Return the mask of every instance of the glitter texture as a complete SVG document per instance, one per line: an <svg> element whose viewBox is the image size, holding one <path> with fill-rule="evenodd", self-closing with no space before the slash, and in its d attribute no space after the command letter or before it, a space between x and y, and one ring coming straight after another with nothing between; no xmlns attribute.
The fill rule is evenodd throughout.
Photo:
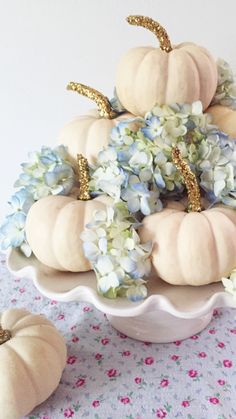
<svg viewBox="0 0 236 419"><path fill-rule="evenodd" d="M88 86L84 85L80 83L72 82L70 82L67 86L67 90L70 90L75 91L80 94L90 99L96 103L98 107L100 116L104 118L111 119L112 119L116 118L118 114L113 110L108 98L98 91Z"/></svg>
<svg viewBox="0 0 236 419"><path fill-rule="evenodd" d="M6 342L11 339L11 334L9 330L3 330L1 326L0 327L0 345Z"/></svg>
<svg viewBox="0 0 236 419"><path fill-rule="evenodd" d="M78 180L80 184L80 190L78 198L80 200L88 200L90 199L89 188L89 171L88 162L86 158L81 154L77 154L78 174Z"/></svg>
<svg viewBox="0 0 236 419"><path fill-rule="evenodd" d="M127 17L127 19L128 23L132 25L141 26L149 30L156 35L160 43L160 47L163 51L168 52L172 51L172 48L170 40L168 35L166 31L159 23L148 17L136 15L132 16Z"/></svg>
<svg viewBox="0 0 236 419"><path fill-rule="evenodd" d="M174 147L172 151L172 158L177 168L180 172L182 174L183 180L185 184L187 189L189 205L188 206L188 211L199 212L201 211L201 198L200 191L195 174L192 172L188 164L183 160L181 156L180 151L177 147Z"/></svg>

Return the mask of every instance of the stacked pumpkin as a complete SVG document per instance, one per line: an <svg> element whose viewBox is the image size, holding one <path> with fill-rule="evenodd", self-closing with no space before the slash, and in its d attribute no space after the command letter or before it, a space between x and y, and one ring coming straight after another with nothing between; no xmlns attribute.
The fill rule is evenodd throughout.
<svg viewBox="0 0 236 419"><path fill-rule="evenodd" d="M140 47L132 49L126 53L119 63L116 78L116 91L122 112L115 110L108 99L98 91L82 84L70 82L67 88L95 101L99 109L89 111L87 115L80 116L65 126L59 137L59 143L67 147L71 166L77 175L75 188L70 191L70 196L52 195L40 199L31 206L27 216L25 229L27 240L37 259L49 267L63 271L79 272L92 270L93 264L85 256L82 243L81 234L92 219L95 210L102 212L114 203L112 198L104 194L91 199L89 191L89 165L96 165L99 152L109 146L111 132L118 124L128 121L130 127L135 127L144 116L148 112L157 105L190 104L196 101L201 101L205 111L211 113L213 123L233 138L236 137L236 111L228 107L211 103L217 88L217 66L210 53L204 48L188 42L172 46L167 33L161 25L149 18L141 16L130 16L127 20L132 25L142 26L155 34L161 47ZM151 258L153 267L158 275L165 281L175 285L192 285L197 286L219 281L236 267L236 211L229 206L219 204L209 208L209 203L202 199L197 178L181 155L181 151L175 144L171 144L171 157L187 190L187 198L176 201L168 199L165 208L160 211L144 217L135 241L151 241L153 245ZM41 316L33 315L24 310L9 310L2 314L0 320L0 353L2 364L2 372L0 382L0 406L8 405L8 413L3 417L14 418L26 414L50 395L58 384L65 364L66 354L65 342L53 325ZM14 364L21 376L21 386L17 381L15 370L7 371ZM134 239L127 238L125 244L132 252ZM104 230L100 228L99 239L104 237ZM123 260L129 273L130 264ZM26 390L29 397L25 398Z"/></svg>
<svg viewBox="0 0 236 419"><path fill-rule="evenodd" d="M108 99L99 92L82 84L72 82L68 85L68 89L88 97L97 103L99 111L90 111L86 116L80 116L65 126L60 135L59 142L67 146L72 166L78 163L77 156L82 154L89 164L95 164L98 153L109 144L110 132L118 123L136 117L142 117L157 104L190 103L200 100L205 111L211 113L214 123L230 135L236 138L236 113L227 107L216 105L209 107L217 88L217 66L211 54L204 48L188 42L173 46L164 28L158 23L149 18L141 16L130 16L127 20L132 25L141 26L151 31L158 39L160 47L140 47L129 50L121 60L118 66L116 80L116 91L119 100L126 113L118 113L112 107ZM187 185L191 207L190 212L186 212L186 205L180 202L169 202L166 208L143 219L143 225L139 232L141 239L153 241L152 263L157 273L163 280L176 285L183 284L200 285L218 281L229 274L236 265L236 211L223 205L203 210L198 196L198 206L191 204L191 175L175 149L176 156L172 158ZM52 196L41 199L32 206L27 217L26 230L27 239L36 257L45 264L55 269L76 272L91 270L91 263L85 258L82 248L81 233L90 220L95 209L102 209L111 204L111 199L103 195L91 200L80 195L78 200L75 196Z"/></svg>

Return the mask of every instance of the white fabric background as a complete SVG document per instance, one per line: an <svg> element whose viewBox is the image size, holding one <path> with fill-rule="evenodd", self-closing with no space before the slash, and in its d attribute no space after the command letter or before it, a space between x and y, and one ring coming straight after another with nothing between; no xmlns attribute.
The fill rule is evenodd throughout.
<svg viewBox="0 0 236 419"><path fill-rule="evenodd" d="M6 0L0 0L0 142L1 146L0 159L0 222L6 210L6 202L13 190L12 186L20 170L19 164L25 160L28 151L38 149L44 144L53 145L56 141L59 130L66 122L76 115L82 113L91 106L88 100L65 90L66 83L70 80L80 81L101 90L108 96L112 96L116 67L119 58L128 48L140 45L155 45L156 41L153 35L141 28L130 27L125 21L125 17L130 14L142 14L150 16L159 21L166 27L173 43L192 41L205 46L217 57L224 57L236 70L236 27L235 22L236 2L232 0L165 0Z"/></svg>

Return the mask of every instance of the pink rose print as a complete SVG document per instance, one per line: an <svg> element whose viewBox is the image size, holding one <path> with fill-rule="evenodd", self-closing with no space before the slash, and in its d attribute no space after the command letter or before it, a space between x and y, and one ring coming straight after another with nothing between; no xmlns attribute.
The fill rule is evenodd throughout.
<svg viewBox="0 0 236 419"><path fill-rule="evenodd" d="M153 344L150 342L145 341L144 344L146 346L151 346Z"/></svg>
<svg viewBox="0 0 236 419"><path fill-rule="evenodd" d="M60 320L64 320L65 317L64 314L59 314L61 315L58 315L57 319Z"/></svg>
<svg viewBox="0 0 236 419"><path fill-rule="evenodd" d="M102 340L101 338L101 343L104 345L106 345L111 341L107 338L103 338Z"/></svg>
<svg viewBox="0 0 236 419"><path fill-rule="evenodd" d="M115 369L111 369L107 371L107 373L108 377L112 378L113 377L117 377L118 373L119 372Z"/></svg>
<svg viewBox="0 0 236 419"><path fill-rule="evenodd" d="M51 300L51 305L56 305L57 303L57 301L55 300Z"/></svg>
<svg viewBox="0 0 236 419"><path fill-rule="evenodd" d="M193 378L197 377L198 373L196 370L194 370L192 369L188 371L188 373L189 377Z"/></svg>
<svg viewBox="0 0 236 419"><path fill-rule="evenodd" d="M126 339L127 337L128 336L124 334L119 332L118 335L121 339Z"/></svg>
<svg viewBox="0 0 236 419"><path fill-rule="evenodd" d="M200 337L198 335L194 335L190 337L192 338L190 339L196 340Z"/></svg>
<svg viewBox="0 0 236 419"><path fill-rule="evenodd" d="M141 384L142 380L143 379L139 377L135 377L134 381L135 381L136 384Z"/></svg>
<svg viewBox="0 0 236 419"><path fill-rule="evenodd" d="M79 337L75 336L72 337L72 342L75 343L79 341Z"/></svg>
<svg viewBox="0 0 236 419"><path fill-rule="evenodd" d="M121 397L120 400L123 404L129 404L130 402L130 398L126 396L127 397Z"/></svg>
<svg viewBox="0 0 236 419"><path fill-rule="evenodd" d="M183 341L178 340L174 342L173 342L176 346L180 346L182 342Z"/></svg>
<svg viewBox="0 0 236 419"><path fill-rule="evenodd" d="M85 379L84 378L80 378L76 381L75 385L76 387L80 387L84 385L85 383Z"/></svg>
<svg viewBox="0 0 236 419"><path fill-rule="evenodd" d="M34 300L39 301L37 300L41 300L41 296L35 296Z"/></svg>
<svg viewBox="0 0 236 419"><path fill-rule="evenodd" d="M167 416L167 412L163 409L157 409L156 413L156 417L159 418L163 419L164 418Z"/></svg>
<svg viewBox="0 0 236 419"><path fill-rule="evenodd" d="M181 405L184 407L189 407L190 406L190 402L187 400L183 400L185 401L182 401Z"/></svg>
<svg viewBox="0 0 236 419"><path fill-rule="evenodd" d="M70 329L71 331L75 330L77 326L75 325L71 326Z"/></svg>
<svg viewBox="0 0 236 419"><path fill-rule="evenodd" d="M230 329L230 332L234 334L236 334L236 329Z"/></svg>
<svg viewBox="0 0 236 419"><path fill-rule="evenodd" d="M180 357L176 355L172 355L171 358L173 361L177 361L179 358Z"/></svg>
<svg viewBox="0 0 236 419"><path fill-rule="evenodd" d="M15 298L11 300L11 303L15 304L17 302L17 298L16 300Z"/></svg>
<svg viewBox="0 0 236 419"><path fill-rule="evenodd" d="M218 347L220 348L224 348L225 346L224 342L218 342Z"/></svg>
<svg viewBox="0 0 236 419"><path fill-rule="evenodd" d="M152 365L154 361L154 358L152 357L146 357L144 361L146 365Z"/></svg>
<svg viewBox="0 0 236 419"><path fill-rule="evenodd" d="M205 352L202 352L198 353L198 355L199 358L203 358L207 357L206 353Z"/></svg>
<svg viewBox="0 0 236 419"><path fill-rule="evenodd" d="M98 353L95 354L95 359L97 360L101 360L103 358L102 354Z"/></svg>
<svg viewBox="0 0 236 419"><path fill-rule="evenodd" d="M68 408L64 410L64 417L69 418L73 417L74 413L74 411L70 408Z"/></svg>
<svg viewBox="0 0 236 419"><path fill-rule="evenodd" d="M168 386L169 384L169 383L168 379L162 379L160 383L160 386L163 387L163 388Z"/></svg>
<svg viewBox="0 0 236 419"><path fill-rule="evenodd" d="M74 355L70 356L67 358L67 364L70 364L71 365L75 363L77 359L78 358Z"/></svg>
<svg viewBox="0 0 236 419"><path fill-rule="evenodd" d="M218 404L219 403L219 399L216 397L211 397L210 399L209 397L209 402L213 404Z"/></svg>
<svg viewBox="0 0 236 419"><path fill-rule="evenodd" d="M123 351L122 354L122 356L130 356L131 354L131 352L129 351Z"/></svg>
<svg viewBox="0 0 236 419"><path fill-rule="evenodd" d="M93 325L92 328L94 330L100 330L100 326L96 325Z"/></svg>
<svg viewBox="0 0 236 419"><path fill-rule="evenodd" d="M84 312L88 312L92 311L90 307L87 306L86 305L83 309Z"/></svg>
<svg viewBox="0 0 236 419"><path fill-rule="evenodd" d="M225 380L221 379L220 379L216 382L218 382L218 384L222 386L225 385Z"/></svg>
<svg viewBox="0 0 236 419"><path fill-rule="evenodd" d="M214 329L209 329L209 334L215 334L216 332L217 331L213 328Z"/></svg>
<svg viewBox="0 0 236 419"><path fill-rule="evenodd" d="M20 288L19 291L21 294L25 292L25 288Z"/></svg>
<svg viewBox="0 0 236 419"><path fill-rule="evenodd" d="M95 400L92 402L92 406L94 407L98 407L100 405L100 401L99 400Z"/></svg>
<svg viewBox="0 0 236 419"><path fill-rule="evenodd" d="M229 368L233 367L232 366L232 361L227 359L222 361L224 362L223 363L224 367Z"/></svg>

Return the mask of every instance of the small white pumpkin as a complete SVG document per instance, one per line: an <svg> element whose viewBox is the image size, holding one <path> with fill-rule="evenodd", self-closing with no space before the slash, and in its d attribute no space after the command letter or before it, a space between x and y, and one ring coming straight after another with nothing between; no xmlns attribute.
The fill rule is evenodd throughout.
<svg viewBox="0 0 236 419"><path fill-rule="evenodd" d="M8 309L0 315L0 363L1 367L0 382L0 401L1 417L5 419L18 419L29 413L38 405L47 399L58 386L62 373L66 363L66 347L64 339L59 333L53 324L43 316L33 314L23 309Z"/></svg>
<svg viewBox="0 0 236 419"><path fill-rule="evenodd" d="M159 277L169 283L176 285L193 285L197 286L220 281L222 277L227 277L236 266L236 211L227 206L221 205L201 211L200 194L195 177L188 167L186 163L181 161L178 152L175 161L176 165L181 171L188 189L189 200L192 205L190 212L186 212L186 207L180 202L170 202L165 209L158 213L153 214L144 218L143 225L139 231L140 237L142 241L152 240L153 244L152 261L154 267Z"/></svg>
<svg viewBox="0 0 236 419"><path fill-rule="evenodd" d="M120 115L113 110L109 101L106 97L96 90L79 83L70 82L67 87L68 90L75 91L93 100L97 103L99 109L90 110L86 115L79 116L67 124L61 131L58 139L58 143L67 146L69 154L72 158L72 162L75 162L77 154L83 154L88 160L89 164L95 164L98 153L108 145L112 128L125 119L133 118L133 115L126 113Z"/></svg>
<svg viewBox="0 0 236 419"><path fill-rule="evenodd" d="M218 105L214 105L209 107L206 111L208 113L212 116L212 123L218 126L220 129L222 131L229 135L232 138L236 138L236 110L232 110L232 109L226 106Z"/></svg>
<svg viewBox="0 0 236 419"><path fill-rule="evenodd" d="M152 31L158 37L160 44L160 48L146 47L139 47L129 50L122 58L118 66L116 78L116 88L118 97L124 108L135 115L142 116L153 108L155 104L191 103L200 99L205 110L208 107L215 93L217 86L217 66L211 54L204 48L190 42L182 43L173 47L165 30L160 24L147 17L141 16L128 16L127 21L132 25L142 26Z"/></svg>
<svg viewBox="0 0 236 419"><path fill-rule="evenodd" d="M49 196L38 200L30 209L26 221L26 238L33 252L39 261L52 268L62 271L69 271L76 272L87 271L91 269L91 265L84 255L80 236L86 225L91 221L94 210L104 209L106 205L111 204L111 198L103 196L99 196L95 199L83 201L79 200L72 196Z"/></svg>

